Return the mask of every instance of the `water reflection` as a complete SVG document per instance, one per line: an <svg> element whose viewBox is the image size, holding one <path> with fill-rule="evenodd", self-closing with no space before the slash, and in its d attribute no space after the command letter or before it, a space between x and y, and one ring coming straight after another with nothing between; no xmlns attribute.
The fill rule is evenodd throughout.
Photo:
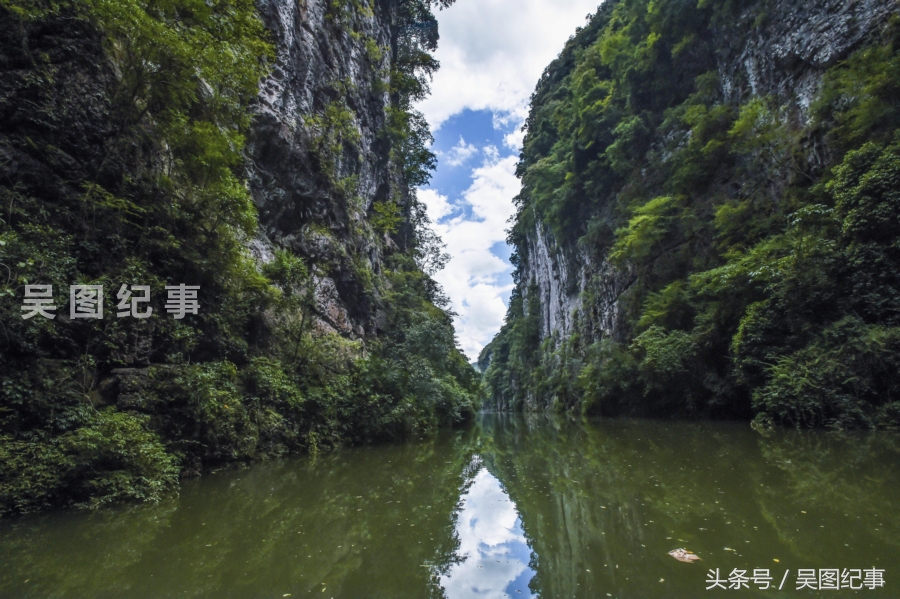
<svg viewBox="0 0 900 599"><path fill-rule="evenodd" d="M535 557L532 590L539 597L639 597L649 599L733 596L734 589L706 591L706 573L716 567L727 577L734 570L768 569L778 580L788 569L790 573L782 593L742 587L741 597L797 596L797 569L885 568L885 578L898 581L900 558L900 444L895 434L837 435L820 431L780 431L764 438L741 423L695 423L648 421L601 421L585 425L553 419L527 416L494 418L484 423L492 450L483 453L488 469L499 478L515 503ZM667 554L680 546L696 552L704 561L693 564L679 563ZM897 581L882 588L864 590L867 597L897 597Z"/></svg>
<svg viewBox="0 0 900 599"><path fill-rule="evenodd" d="M534 574L529 565L531 553L525 538L521 520L514 505L498 480L483 466L478 469L473 481L463 498L456 527L459 543L458 560L439 581L448 599L527 597L533 596L528 586ZM480 457L473 462L480 465Z"/></svg>
<svg viewBox="0 0 900 599"><path fill-rule="evenodd" d="M136 598L158 599L172 597L254 599L290 596L324 599L368 597L403 598L442 597L436 568L450 564L458 546L454 534L455 514L461 491L471 479L472 441L477 430L461 435L447 436L427 442L353 449L323 456L316 460L301 458L256 464L244 470L224 472L186 483L179 496L155 506L124 506L93 512L58 512L0 522L0 597L21 599Z"/></svg>
<svg viewBox="0 0 900 599"><path fill-rule="evenodd" d="M209 476L185 485L180 495L156 506L119 507L93 512L58 512L0 522L0 598L244 598L315 597L319 599L509 597L678 599L700 597L795 597L798 568L885 568L886 587L860 593L868 598L898 597L900 575L900 436L887 434L838 435L820 432L781 431L764 438L744 424L635 421L577 422L548 416L489 416L470 430L425 442L360 448L309 459L282 460ZM783 591L706 591L706 573L716 567L726 576L734 569L768 568L777 581L787 569L791 574ZM695 564L679 563L667 554L679 546L696 552L704 560Z"/></svg>

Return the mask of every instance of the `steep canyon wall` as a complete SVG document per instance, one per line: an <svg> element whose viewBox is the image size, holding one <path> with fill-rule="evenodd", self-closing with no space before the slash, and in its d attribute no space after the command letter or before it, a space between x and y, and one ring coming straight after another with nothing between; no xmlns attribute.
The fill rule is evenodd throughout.
<svg viewBox="0 0 900 599"><path fill-rule="evenodd" d="M659 3L626 0L604 3L546 70L534 94L518 173L524 182L511 238L516 248L517 285L504 329L480 357L496 408L535 410L578 407L605 413L725 415L747 417L764 410L754 391L766 384L766 374L745 375L735 365L738 332L751 304L766 299L766 291L733 287L736 306L717 312L704 301L699 278L751 251L755 244L782 233L789 214L811 203L834 208L834 199L814 198L834 176L834 166L867 140L888 141L896 121L896 103L885 98L883 130L857 121L858 134L847 135L850 107L873 90L865 87L890 70L889 64L849 67L867 52L891 52L898 7L894 0L855 2L754 1L693 5L675 0ZM836 82L844 75L857 78L858 96ZM732 235L731 231L756 222L758 230ZM672 393L656 390L678 386L702 388ZM725 224L726 214L743 220L743 224ZM776 350L767 357L770 364L786 354ZM804 342L777 340L771 344L801 346Z"/></svg>
<svg viewBox="0 0 900 599"><path fill-rule="evenodd" d="M479 385L476 374L455 345L452 324L436 284L420 267L437 245L414 193L434 165L426 122L411 106L426 93L438 36L433 10L451 2L420 0L228 0L222 3L70 0L4 0L0 5L0 187L4 208L0 231L0 258L6 278L2 288L0 365L0 515L61 505L98 505L110 501L155 499L176 486L180 475L195 476L220 465L373 440L418 435L466 421L474 413ZM69 290L73 284L103 288L103 318L71 318ZM178 319L167 308L167 285L198 285L198 308ZM23 319L23 299L34 284L51 294L52 311ZM132 318L125 293L132 284L150 287L149 317Z"/></svg>

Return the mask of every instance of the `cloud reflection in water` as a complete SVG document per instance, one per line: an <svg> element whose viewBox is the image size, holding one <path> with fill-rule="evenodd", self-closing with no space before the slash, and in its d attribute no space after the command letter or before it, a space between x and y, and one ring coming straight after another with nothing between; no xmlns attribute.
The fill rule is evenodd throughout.
<svg viewBox="0 0 900 599"><path fill-rule="evenodd" d="M459 554L461 562L453 565L440 581L448 599L534 597L528 586L535 572L529 567L531 551L526 542L521 522L515 506L504 490L499 480L482 467L463 499L457 526L457 533L460 541Z"/></svg>

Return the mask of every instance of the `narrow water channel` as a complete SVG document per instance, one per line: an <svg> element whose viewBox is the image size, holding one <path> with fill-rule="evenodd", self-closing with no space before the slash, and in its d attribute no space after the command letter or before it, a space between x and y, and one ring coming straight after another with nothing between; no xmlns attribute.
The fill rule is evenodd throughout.
<svg viewBox="0 0 900 599"><path fill-rule="evenodd" d="M221 598L506 597L577 598L814 597L809 589L797 590L799 569L848 571L882 570L884 587L869 588L853 578L862 590L834 592L833 596L896 597L900 594L900 448L896 435L782 431L763 436L745 424L638 421L581 422L537 416L484 415L473 428L428 441L352 449L319 456L257 464L187 482L178 496L152 506L118 506L94 512L60 512L0 521L0 598ZM706 591L711 569L727 579L734 570L768 570L772 588L763 591L761 579L739 589ZM667 553L678 547L694 552L702 561L682 564Z"/></svg>

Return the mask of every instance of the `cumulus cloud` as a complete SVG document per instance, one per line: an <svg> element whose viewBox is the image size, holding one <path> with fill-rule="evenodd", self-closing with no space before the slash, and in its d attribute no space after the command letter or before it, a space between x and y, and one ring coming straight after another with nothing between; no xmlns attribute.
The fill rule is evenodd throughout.
<svg viewBox="0 0 900 599"><path fill-rule="evenodd" d="M456 204L461 213L451 218L444 218L451 214L451 205L447 198L434 190L420 189L418 197L425 204L436 231L443 239L452 258L445 268L435 275L435 279L442 285L451 301L452 308L458 315L455 325L461 348L473 360L501 326L506 312L502 296L511 290L511 285L498 283L499 276L512 270L510 265L491 252L496 243L505 242L507 222L515 210L511 200L519 190L519 182L514 173L517 158L513 156L500 158L496 149L486 148L484 162L472 172L472 183Z"/></svg>
<svg viewBox="0 0 900 599"><path fill-rule="evenodd" d="M473 361L502 325L507 310L503 299L512 288L510 274L512 266L491 251L505 242L508 220L515 212L513 201L521 186L514 174L524 135L520 128L526 117L530 96L545 67L556 57L577 26L584 24L586 14L596 11L599 0L457 0L453 6L438 13L441 38L436 56L442 65L433 80L431 95L418 106L436 133L450 117L467 111L491 110L493 129L503 133L502 143L479 148L460 137L456 146L439 157L462 178L466 171L459 166L477 164L470 172L471 183L461 197L449 197L439 189L420 189L420 197L452 257L446 268L434 277L444 288L458 316L455 323L460 346ZM458 133L448 126L447 136Z"/></svg>
<svg viewBox="0 0 900 599"><path fill-rule="evenodd" d="M444 154L438 153L439 157L445 159L448 165L456 167L464 164L478 152L477 147L473 144L467 144L461 135L459 141L449 152Z"/></svg>
<svg viewBox="0 0 900 599"><path fill-rule="evenodd" d="M429 217L433 222L437 222L454 211L454 207L449 202L447 196L443 195L432 189L419 189L417 195L417 199L425 205Z"/></svg>
<svg viewBox="0 0 900 599"><path fill-rule="evenodd" d="M521 127L518 127L511 132L505 135L504 140L504 144L507 148L516 152L520 151L523 145L525 132Z"/></svg>
<svg viewBox="0 0 900 599"><path fill-rule="evenodd" d="M436 55L441 64L432 84L432 94L419 107L435 130L451 116L465 109L494 111L496 119L522 122L527 115L528 100L543 70L558 54L576 26L583 24L587 14L596 11L599 0L458 0L452 7L438 13L441 38Z"/></svg>

